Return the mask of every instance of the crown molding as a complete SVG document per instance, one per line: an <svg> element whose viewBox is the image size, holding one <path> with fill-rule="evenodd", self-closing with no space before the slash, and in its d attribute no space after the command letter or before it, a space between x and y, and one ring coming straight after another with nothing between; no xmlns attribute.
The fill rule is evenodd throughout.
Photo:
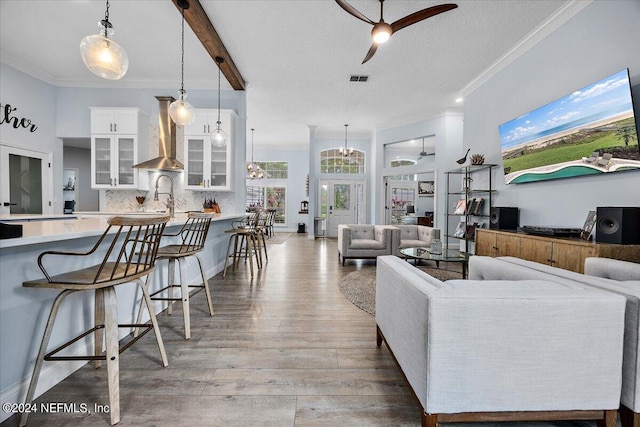
<svg viewBox="0 0 640 427"><path fill-rule="evenodd" d="M10 54L5 51L0 51L0 62L1 62L19 71L29 75L37 79L54 86L56 85L56 80L55 76L47 72L36 67L32 66Z"/></svg>
<svg viewBox="0 0 640 427"><path fill-rule="evenodd" d="M522 39L514 46L460 90L460 96L464 98L485 83L499 72L517 59L526 52L593 2L593 0L570 0L545 21L539 25Z"/></svg>

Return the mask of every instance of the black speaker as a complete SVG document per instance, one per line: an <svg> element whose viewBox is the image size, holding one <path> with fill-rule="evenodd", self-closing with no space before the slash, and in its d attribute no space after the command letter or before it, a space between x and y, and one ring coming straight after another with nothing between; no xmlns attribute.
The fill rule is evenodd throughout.
<svg viewBox="0 0 640 427"><path fill-rule="evenodd" d="M640 244L640 207L597 207L596 242L616 244Z"/></svg>
<svg viewBox="0 0 640 427"><path fill-rule="evenodd" d="M516 230L519 224L519 209L516 207L490 207L490 220L489 225L491 229Z"/></svg>

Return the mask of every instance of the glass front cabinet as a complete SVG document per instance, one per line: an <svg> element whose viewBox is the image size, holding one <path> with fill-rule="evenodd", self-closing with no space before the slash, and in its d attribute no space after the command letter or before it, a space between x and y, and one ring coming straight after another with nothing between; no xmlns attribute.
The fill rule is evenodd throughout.
<svg viewBox="0 0 640 427"><path fill-rule="evenodd" d="M232 191L232 149L235 145L235 137L236 113L231 110L221 110L220 115L221 127L228 137L225 146L219 147L212 142L211 135L216 128L217 116L217 109L196 109L197 120L195 124L186 127L184 136L186 189L201 191ZM211 133L205 131L210 129Z"/></svg>
<svg viewBox="0 0 640 427"><path fill-rule="evenodd" d="M92 171L91 186L95 189L105 189L124 188L133 189L138 188L138 170L134 169L133 165L138 163L142 160L139 156L139 144L140 138L146 139L149 124L147 115L136 108L91 108L92 121L91 148L91 165Z"/></svg>

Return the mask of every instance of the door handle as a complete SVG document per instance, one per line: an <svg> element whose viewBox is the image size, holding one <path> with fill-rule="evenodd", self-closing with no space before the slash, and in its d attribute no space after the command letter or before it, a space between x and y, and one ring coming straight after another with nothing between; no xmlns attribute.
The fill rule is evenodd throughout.
<svg viewBox="0 0 640 427"><path fill-rule="evenodd" d="M114 131L117 132L117 123L114 123Z"/></svg>
<svg viewBox="0 0 640 427"><path fill-rule="evenodd" d="M17 204L18 203L5 202L2 204L6 207L7 206L16 206Z"/></svg>
<svg viewBox="0 0 640 427"><path fill-rule="evenodd" d="M113 130L113 125L114 124L110 123L110 132L114 131Z"/></svg>

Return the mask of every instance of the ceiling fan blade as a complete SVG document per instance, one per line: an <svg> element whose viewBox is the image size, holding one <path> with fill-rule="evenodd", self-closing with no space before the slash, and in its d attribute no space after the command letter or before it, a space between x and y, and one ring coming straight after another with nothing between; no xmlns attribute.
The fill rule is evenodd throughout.
<svg viewBox="0 0 640 427"><path fill-rule="evenodd" d="M378 45L375 43L373 44L372 44L365 58L362 63L363 64L372 58L371 57L375 54Z"/></svg>
<svg viewBox="0 0 640 427"><path fill-rule="evenodd" d="M456 4L443 4L424 9L416 12L407 16L396 21L391 24L392 31L395 32L405 27L416 23L428 18L447 11L454 9L458 7Z"/></svg>
<svg viewBox="0 0 640 427"><path fill-rule="evenodd" d="M377 24L358 11L344 0L335 0L346 12L359 19L363 21L372 25L373 25Z"/></svg>

